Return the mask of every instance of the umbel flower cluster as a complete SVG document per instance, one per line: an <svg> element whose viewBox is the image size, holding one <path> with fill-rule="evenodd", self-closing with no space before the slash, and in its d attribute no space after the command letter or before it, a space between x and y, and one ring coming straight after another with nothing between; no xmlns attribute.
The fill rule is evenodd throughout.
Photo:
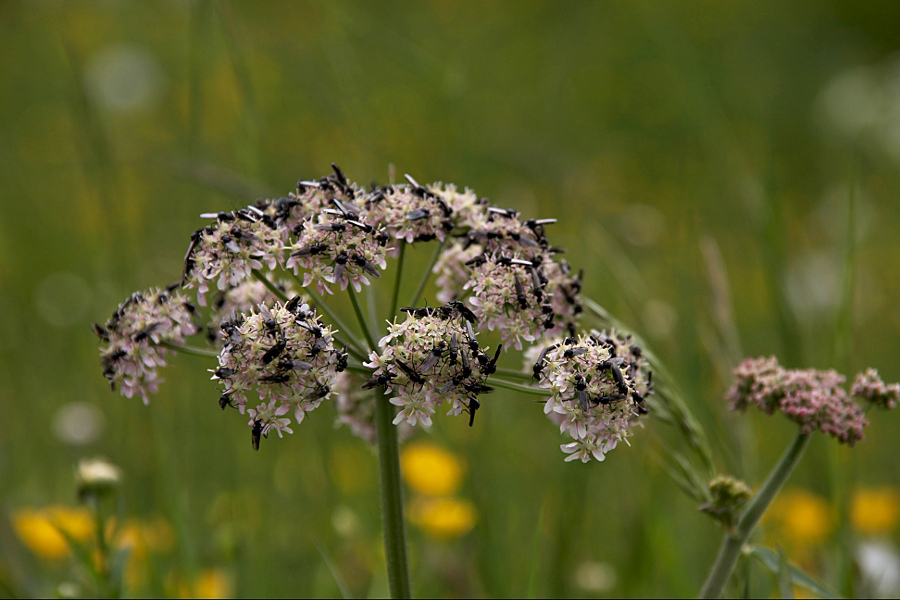
<svg viewBox="0 0 900 600"><path fill-rule="evenodd" d="M136 394L141 396L146 405L149 401L148 394L156 392L161 381L158 375L158 368L166 365L165 357L167 352L164 343L183 344L185 337L196 334L199 330L193 319L195 308L182 294L171 288L155 289L134 293L119 306L104 326L94 324L93 329L101 340L101 365L113 391L118 383L122 395L129 398Z"/></svg>
<svg viewBox="0 0 900 600"><path fill-rule="evenodd" d="M298 426L307 413L318 407L324 399L330 396L338 373L347 368L348 354L335 348L331 328L325 325L307 304L301 304L301 296L296 296L286 304L275 303L271 310L264 304L260 304L258 313L252 310L248 316L239 313L221 324L226 340L219 357L219 366L212 377L223 382L225 390L220 398L220 407L235 406L244 414L248 391L255 390L261 401L259 405L248 410L253 431L254 447L258 447L260 435L267 436L270 431L293 432L289 427L290 419L283 416L291 411Z"/></svg>
<svg viewBox="0 0 900 600"><path fill-rule="evenodd" d="M864 408L852 398L856 398L885 409L893 408L900 397L900 384L886 385L872 368L858 375L849 393L844 389L845 377L833 370L819 371L812 369L784 369L773 356L744 360L734 371L734 383L725 396L734 410L744 410L749 406L755 406L770 415L777 411L798 424L802 433L808 434L819 430L850 446L865 439L863 430L868 424Z"/></svg>
<svg viewBox="0 0 900 600"><path fill-rule="evenodd" d="M236 210L200 215L211 221L190 236L180 281L165 290L136 294L121 306L106 327L94 327L103 340L102 361L105 376L126 395L156 393L165 352L178 349L200 355L212 351L186 345L185 338L199 333L218 355L212 378L221 386L219 405L248 415L254 447L268 434L289 432L324 402L335 397L340 420L363 438L374 439L372 388L387 394L398 410L394 423L399 427L429 426L436 410L444 406L450 415L467 414L471 425L484 396L500 385L550 397L544 411L575 441L562 447L569 459L599 459L629 435L651 390L650 374L638 346L610 331L579 335L581 275L560 257L564 249L550 245L545 231L556 219L523 219L515 210L496 207L470 190L440 183L422 185L407 175L407 183L363 188L349 181L336 165L332 174L317 180L300 180L294 193ZM424 277L413 306L387 315L387 331L376 345L375 325L365 318L355 295L381 278L389 259L397 264L392 307L394 311L407 249L427 243L438 246L424 276L436 276L438 306L421 305ZM525 344L538 344L533 377L497 367L504 347L522 350ZM350 329L325 300L339 290L348 292L360 328ZM183 295L183 290L195 290L197 309ZM373 311L379 300L373 294L368 301ZM480 337L490 336L492 348Z"/></svg>
<svg viewBox="0 0 900 600"><path fill-rule="evenodd" d="M619 441L626 441L639 415L646 413L645 399L652 391L652 376L641 348L627 337L621 337L614 332L592 331L588 334L558 339L541 349L532 367L534 378L551 393L543 411L560 425L560 431L575 440L560 447L569 455L567 461L578 459L586 462L592 458L602 461L608 451L614 449Z"/></svg>
<svg viewBox="0 0 900 600"><path fill-rule="evenodd" d="M386 386L386 390L394 393L391 402L402 408L394 420L395 424L405 421L414 427L419 421L428 427L436 407L447 403L450 415L469 414L471 426L480 403L477 396L494 391L486 383L487 377L496 371L496 363L502 347L498 347L492 359L480 346L471 323L476 321L474 314L461 302L455 301L438 308L405 309L408 317L403 323L390 323L388 335L379 341L380 353L373 351L366 366L376 369L373 375L362 387Z"/></svg>

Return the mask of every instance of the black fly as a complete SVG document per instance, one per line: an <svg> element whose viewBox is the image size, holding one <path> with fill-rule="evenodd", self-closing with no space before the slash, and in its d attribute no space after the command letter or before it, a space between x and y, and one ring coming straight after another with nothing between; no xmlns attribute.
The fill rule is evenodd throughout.
<svg viewBox="0 0 900 600"><path fill-rule="evenodd" d="M552 345L545 347L540 354L538 359L533 366L533 375L534 379L540 379L543 371L544 363L547 353L554 349L558 347L558 344L552 344Z"/></svg>
<svg viewBox="0 0 900 600"><path fill-rule="evenodd" d="M521 280L517 274L513 276L514 278L515 289L517 301L521 309L525 309L527 306L527 298L524 291L524 287Z"/></svg>
<svg viewBox="0 0 900 600"><path fill-rule="evenodd" d="M346 269L346 265L349 259L349 257L346 252L341 252L335 259L334 263L333 280L334 283L338 283L344 277Z"/></svg>
<svg viewBox="0 0 900 600"><path fill-rule="evenodd" d="M586 383L584 379L580 374L575 374L575 387L578 399L582 409L586 413L590 407L590 396L586 389Z"/></svg>
<svg viewBox="0 0 900 600"><path fill-rule="evenodd" d="M261 359L262 364L266 365L270 363L284 351L286 346L286 340L282 337L270 348L264 353Z"/></svg>
<svg viewBox="0 0 900 600"><path fill-rule="evenodd" d="M586 347L578 347L574 348L569 348L564 352L563 356L568 359L587 353L589 349Z"/></svg>
<svg viewBox="0 0 900 600"><path fill-rule="evenodd" d="M352 257L353 262L363 270L367 274L375 278L381 278L381 273L373 264L360 254L353 254Z"/></svg>
<svg viewBox="0 0 900 600"><path fill-rule="evenodd" d="M328 247L328 245L324 243L315 243L300 248L291 253L291 257L298 258L317 255L325 251Z"/></svg>
<svg viewBox="0 0 900 600"><path fill-rule="evenodd" d="M231 395L226 393L221 395L219 399L219 404L220 408L224 411L226 407L230 406L234 409L236 406L231 397Z"/></svg>
<svg viewBox="0 0 900 600"><path fill-rule="evenodd" d="M396 373L389 371L385 371L387 372L374 376L362 384L362 389L369 389L389 383L392 379L396 377Z"/></svg>
<svg viewBox="0 0 900 600"><path fill-rule="evenodd" d="M432 348L420 366L421 371L428 371L435 365L437 361L443 354L446 348L446 342L441 341Z"/></svg>
<svg viewBox="0 0 900 600"><path fill-rule="evenodd" d="M274 383L286 383L290 380L289 375L276 373L259 377L259 382Z"/></svg>
<svg viewBox="0 0 900 600"><path fill-rule="evenodd" d="M451 365L455 365L457 361L459 355L458 350L459 345L458 342L458 336L455 331L451 336L450 340L448 358Z"/></svg>
<svg viewBox="0 0 900 600"><path fill-rule="evenodd" d="M259 419L254 419L252 426L251 437L252 446L255 451L259 451L260 441L263 434L263 422Z"/></svg>
<svg viewBox="0 0 900 600"><path fill-rule="evenodd" d="M469 423L469 427L473 426L476 411L480 408L480 404L478 400L474 398L469 398L468 403Z"/></svg>
<svg viewBox="0 0 900 600"><path fill-rule="evenodd" d="M458 300L449 302L447 306L451 308L454 314L458 315L469 323L476 323L476 316L473 311L466 306L463 302Z"/></svg>
<svg viewBox="0 0 900 600"><path fill-rule="evenodd" d="M395 363L413 383L421 384L425 384L425 378L414 369L404 362L396 358Z"/></svg>
<svg viewBox="0 0 900 600"><path fill-rule="evenodd" d="M502 349L502 344L498 344L497 348L492 359L487 362L487 357L483 353L479 355L479 361L481 365L481 370L483 374L490 375L496 372L496 364Z"/></svg>

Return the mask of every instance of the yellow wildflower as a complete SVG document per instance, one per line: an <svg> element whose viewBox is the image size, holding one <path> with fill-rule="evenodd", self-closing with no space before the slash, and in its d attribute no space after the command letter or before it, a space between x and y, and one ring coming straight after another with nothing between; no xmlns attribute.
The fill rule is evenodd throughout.
<svg viewBox="0 0 900 600"><path fill-rule="evenodd" d="M94 534L95 527L93 517L87 508L75 508L58 505L53 505L42 509L25 508L15 511L12 516L13 527L20 540L36 555L42 558L59 559L68 556L70 551L69 544L61 530L75 540L82 543L88 541Z"/></svg>
<svg viewBox="0 0 900 600"><path fill-rule="evenodd" d="M854 528L859 532L870 535L886 534L891 532L896 526L900 517L900 494L897 489L888 487L862 489L856 491L851 501L850 512L850 518Z"/></svg>
<svg viewBox="0 0 900 600"><path fill-rule="evenodd" d="M408 515L410 522L422 529L429 535L439 538L455 538L466 534L473 528L477 518L477 513L473 504L466 500L449 497L439 498L417 497L409 504Z"/></svg>
<svg viewBox="0 0 900 600"><path fill-rule="evenodd" d="M401 455L401 466L403 476L410 488L420 493L432 496L443 496L452 494L459 488L464 470L462 462L452 454L434 445L427 443L414 443L403 447Z"/></svg>
<svg viewBox="0 0 900 600"><path fill-rule="evenodd" d="M231 579L223 570L214 568L202 569L190 582L180 579L174 582L175 592L174 596L180 598L227 598L233 595Z"/></svg>
<svg viewBox="0 0 900 600"><path fill-rule="evenodd" d="M830 535L834 526L834 520L831 507L825 499L809 491L800 489L789 489L784 491L776 498L766 516L766 521L776 526L787 541L796 545L812 545L823 541Z"/></svg>

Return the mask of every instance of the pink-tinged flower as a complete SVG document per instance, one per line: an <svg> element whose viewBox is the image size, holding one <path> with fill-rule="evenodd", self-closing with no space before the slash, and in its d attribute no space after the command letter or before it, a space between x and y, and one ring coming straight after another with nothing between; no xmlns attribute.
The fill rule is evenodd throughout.
<svg viewBox="0 0 900 600"><path fill-rule="evenodd" d="M560 427L560 432L575 440L560 447L569 455L566 460L603 460L607 452L615 448L619 441L627 441L639 416L647 412L644 399L652 392L651 375L641 349L628 338L620 336L614 332L592 331L589 334L557 339L545 346L529 350L534 378L550 392L543 411Z"/></svg>
<svg viewBox="0 0 900 600"><path fill-rule="evenodd" d="M443 306L405 309L408 315L404 322L389 323L388 334L379 342L380 352L373 352L365 366L373 369L372 377L362 387L369 388L383 386L394 395L390 402L402 408L395 423L405 420L411 425L419 423L430 425L430 416L438 406L448 405L448 414L459 415L466 411L470 416L470 425L480 404L478 397L494 390L485 384L488 376L495 372L500 348L490 355L479 344L472 323L475 315L460 302L452 302Z"/></svg>
<svg viewBox="0 0 900 600"><path fill-rule="evenodd" d="M470 278L462 287L473 295L469 301L482 329L499 330L503 341L510 343L518 349L522 350L522 341L530 342L543 337L558 335L565 329L574 328L574 317L581 310L576 301L581 279L569 279L564 264L554 262L549 253L541 253L528 260L515 256L482 254L467 262L471 268Z"/></svg>
<svg viewBox="0 0 900 600"><path fill-rule="evenodd" d="M293 433L289 426L291 420L282 416L289 412L290 407L285 404L280 404L274 399L266 403L261 403L254 409L250 409L247 411L250 416L249 427L260 427L260 435L266 438L271 431L276 431L281 439L284 432Z"/></svg>
<svg viewBox="0 0 900 600"><path fill-rule="evenodd" d="M470 294L469 303L477 317L481 329L499 330L503 341L521 349L523 342L575 331L578 316L582 309L580 300L581 274L573 275L567 262L554 259L560 249L549 246L545 233L545 226L556 221L551 219L521 221L515 210L495 208L479 200L460 216L459 224L465 231L442 252L433 270L438 275L439 299L447 301Z"/></svg>
<svg viewBox="0 0 900 600"><path fill-rule="evenodd" d="M755 406L770 415L777 411L781 412L800 426L801 432L807 434L819 430L851 446L864 439L863 428L868 425L863 409L850 398L843 386L845 378L834 371L798 370L783 369L774 357L746 359L734 371L734 383L725 395L733 410L743 410L750 406ZM872 398L878 398L878 392L887 392L888 386L883 386L871 370L857 377L852 394L865 398L870 394Z"/></svg>
<svg viewBox="0 0 900 600"><path fill-rule="evenodd" d="M146 405L149 401L149 394L157 392L160 381L157 369L166 365L165 357L167 349L159 345L163 343L184 344L184 337L196 334L199 330L193 319L194 306L180 293L171 289L160 290L155 288L144 292L136 292L119 306L104 326L94 324L94 331L101 339L101 364L112 389L118 384L122 395L129 398L138 394Z"/></svg>
<svg viewBox="0 0 900 600"><path fill-rule="evenodd" d="M871 368L862 373L858 374L851 388L851 395L885 409L894 409L900 399L900 384L885 384L881 379L876 370Z"/></svg>
<svg viewBox="0 0 900 600"><path fill-rule="evenodd" d="M221 291L233 288L249 278L253 269L261 270L264 266L271 270L282 261L282 240L276 224L267 214L254 206L232 212L202 215L216 220L215 224L209 225L194 232L186 255L182 282L185 288L197 288L198 304L206 307L206 295L212 286Z"/></svg>
<svg viewBox="0 0 900 600"><path fill-rule="evenodd" d="M271 308L265 304L260 304L257 312L252 311L247 315L240 313L220 325L226 341L219 356L219 368L213 371L212 379L221 381L224 387L220 402L221 407L233 406L243 413L248 402L248 392L256 391L260 401L272 410L271 414L279 417L291 412L296 423L300 425L308 412L314 410L332 394L337 375L347 367L347 354L335 348L332 329L320 320L313 309L302 303L299 296L284 304L274 303ZM261 410L258 406L251 421L255 438L267 432L266 423L272 422L271 427L290 432L280 421L262 421Z"/></svg>
<svg viewBox="0 0 900 600"><path fill-rule="evenodd" d="M314 220L304 222L293 229L298 239L286 249L291 252L285 266L299 275L300 269L304 270L303 286L315 283L320 292L331 292L326 284L337 284L344 291L350 284L358 293L363 285L369 285L369 278L380 278L381 272L386 266L386 244L389 238L385 231L366 222L363 209L349 200L338 201L335 209L323 209Z"/></svg>
<svg viewBox="0 0 900 600"><path fill-rule="evenodd" d="M209 324L207 328L210 341L221 342L224 336L220 325L225 321L231 319L238 313L248 313L254 308L261 304L272 304L279 299L269 288L257 279L250 279L224 291L216 293L212 299L211 306L212 312ZM290 283L283 281L272 283L284 296L293 297L296 293Z"/></svg>
<svg viewBox="0 0 900 600"><path fill-rule="evenodd" d="M384 191L384 200L378 204L377 219L384 224L393 238L404 240L408 243L437 239L442 241L454 228L454 212L449 203L444 200L439 192L435 193L413 181L409 186L391 186Z"/></svg>

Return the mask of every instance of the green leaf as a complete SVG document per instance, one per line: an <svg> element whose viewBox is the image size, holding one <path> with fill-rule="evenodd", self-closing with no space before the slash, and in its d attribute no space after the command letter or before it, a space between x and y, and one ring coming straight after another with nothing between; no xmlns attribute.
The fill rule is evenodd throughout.
<svg viewBox="0 0 900 600"><path fill-rule="evenodd" d="M777 575L778 585L781 598L787 598L793 600L794 596L793 591L791 568L787 557L781 545L777 545L778 570Z"/></svg>
<svg viewBox="0 0 900 600"><path fill-rule="evenodd" d="M823 598L835 599L842 597L827 590L813 578L799 568L792 565L787 565L790 573L790 579L793 584L804 588ZM754 546L750 546L749 554L755 558L764 566L776 575L780 575L782 558L777 553L765 548Z"/></svg>

